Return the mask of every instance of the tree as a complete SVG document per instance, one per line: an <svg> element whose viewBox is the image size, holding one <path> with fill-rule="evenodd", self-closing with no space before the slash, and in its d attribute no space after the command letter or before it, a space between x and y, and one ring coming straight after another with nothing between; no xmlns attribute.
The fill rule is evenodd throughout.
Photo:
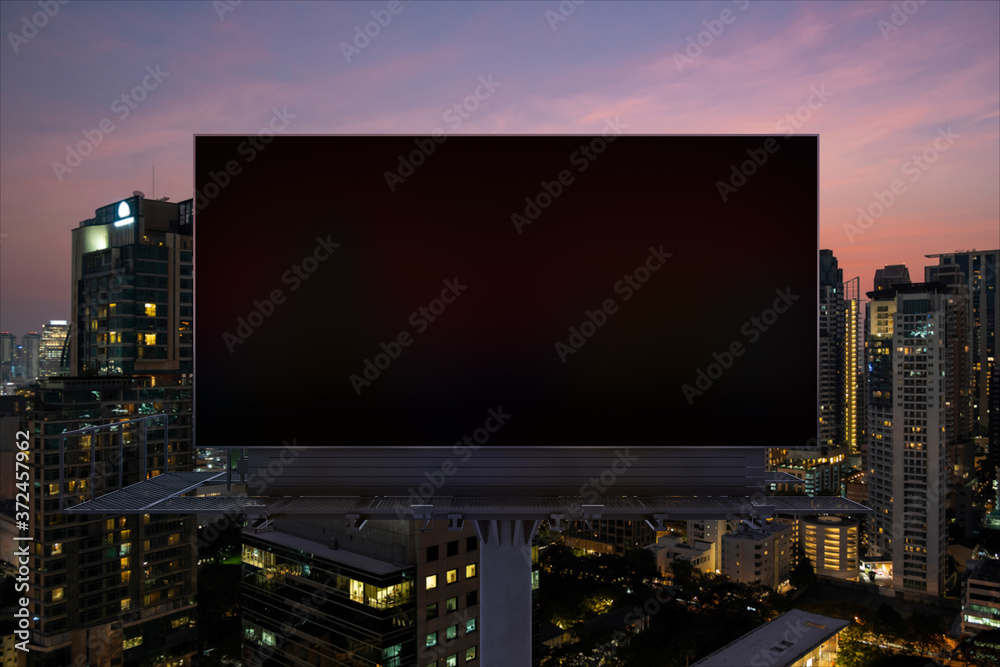
<svg viewBox="0 0 1000 667"><path fill-rule="evenodd" d="M871 667L880 658L884 657L889 654L876 644L862 626L853 623L841 633L838 646L837 663L838 667Z"/></svg>
<svg viewBox="0 0 1000 667"><path fill-rule="evenodd" d="M793 587L797 589L803 589L815 582L816 578L815 571L811 561L800 548L799 558L799 562L790 574L790 582Z"/></svg>

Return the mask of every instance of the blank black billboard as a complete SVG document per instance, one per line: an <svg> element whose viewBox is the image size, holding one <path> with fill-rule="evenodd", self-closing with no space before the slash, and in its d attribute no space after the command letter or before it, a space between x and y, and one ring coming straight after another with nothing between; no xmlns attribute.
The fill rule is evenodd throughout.
<svg viewBox="0 0 1000 667"><path fill-rule="evenodd" d="M195 426L198 446L278 446L293 439L299 445L452 447L460 443L510 447L568 446L801 447L815 443L817 424L817 329L818 313L817 136L622 136L611 123L601 136L363 136L195 137Z"/></svg>

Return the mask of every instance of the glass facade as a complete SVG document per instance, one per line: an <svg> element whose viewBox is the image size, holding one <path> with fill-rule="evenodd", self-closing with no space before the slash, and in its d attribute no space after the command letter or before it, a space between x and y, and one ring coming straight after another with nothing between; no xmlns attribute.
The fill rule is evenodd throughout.
<svg viewBox="0 0 1000 667"><path fill-rule="evenodd" d="M413 568L400 568L381 576L296 548L280 544L281 534L275 534L274 541L248 532L244 534L242 598L244 663L248 665L272 665L318 664L322 658L329 664L399 667L412 664L416 657L416 606Z"/></svg>

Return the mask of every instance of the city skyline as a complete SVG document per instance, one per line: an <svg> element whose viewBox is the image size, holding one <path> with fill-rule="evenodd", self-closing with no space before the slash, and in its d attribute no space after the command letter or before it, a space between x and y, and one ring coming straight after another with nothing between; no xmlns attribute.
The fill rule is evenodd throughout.
<svg viewBox="0 0 1000 667"><path fill-rule="evenodd" d="M923 255L997 247L1000 116L999 6L991 3L871 3L830 6L741 2L673 5L569 3L455 5L386 3L276 6L262 3L135 4L52 4L47 15L38 3L2 3L0 18L10 52L3 57L0 230L0 329L20 336L54 318L69 318L69 231L99 206L127 197L135 189L176 202L193 197L192 134L257 133L266 128L289 134L460 133L592 134L617 118L627 134L818 134L820 138L820 247L834 250L848 279L859 275L862 294L869 291L875 270L887 264L906 264L916 276L933 261ZM90 149L76 167L66 147Z"/></svg>

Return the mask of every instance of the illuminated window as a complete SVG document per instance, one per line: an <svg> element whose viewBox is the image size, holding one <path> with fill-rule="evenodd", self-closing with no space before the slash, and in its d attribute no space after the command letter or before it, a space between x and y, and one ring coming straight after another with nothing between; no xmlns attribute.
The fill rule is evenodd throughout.
<svg viewBox="0 0 1000 667"><path fill-rule="evenodd" d="M457 637L457 633L458 625L452 625L446 629L446 639L454 639Z"/></svg>
<svg viewBox="0 0 1000 667"><path fill-rule="evenodd" d="M465 659L467 662L476 659L477 655L477 647L474 646L467 649L466 648Z"/></svg>
<svg viewBox="0 0 1000 667"><path fill-rule="evenodd" d="M476 577L476 564L470 564L466 566L466 570L465 574L466 578L472 578Z"/></svg>
<svg viewBox="0 0 1000 667"><path fill-rule="evenodd" d="M457 667L457 653L447 657L445 663L446 667Z"/></svg>
<svg viewBox="0 0 1000 667"><path fill-rule="evenodd" d="M63 547L62 543L53 543L52 548L51 555L58 555L63 553Z"/></svg>
<svg viewBox="0 0 1000 667"><path fill-rule="evenodd" d="M130 579L130 571L126 570L121 572L121 584L129 583ZM127 561L127 559L122 559L123 561Z"/></svg>
<svg viewBox="0 0 1000 667"><path fill-rule="evenodd" d="M146 303L145 306L145 315L151 317L156 317L156 304Z"/></svg>
<svg viewBox="0 0 1000 667"><path fill-rule="evenodd" d="M365 587L363 582L351 579L350 582L350 596L352 601L362 603L365 601L364 590Z"/></svg>
<svg viewBox="0 0 1000 667"><path fill-rule="evenodd" d="M428 575L425 580L425 588L428 590L435 589L437 586L437 575Z"/></svg>
<svg viewBox="0 0 1000 667"><path fill-rule="evenodd" d="M127 611L131 609L131 599L124 599L120 601L120 611Z"/></svg>
<svg viewBox="0 0 1000 667"><path fill-rule="evenodd" d="M140 333L138 343L146 345L156 345L156 333Z"/></svg>
<svg viewBox="0 0 1000 667"><path fill-rule="evenodd" d="M183 616L176 619L171 620L171 628L176 628L186 626L189 624L189 616Z"/></svg>
<svg viewBox="0 0 1000 667"><path fill-rule="evenodd" d="M475 632L477 628L476 623L476 618L471 618L466 621L466 634L470 633Z"/></svg>
<svg viewBox="0 0 1000 667"><path fill-rule="evenodd" d="M123 642L123 649L127 650L141 645L143 642L143 638L140 634L140 636L132 638L125 639Z"/></svg>
<svg viewBox="0 0 1000 667"><path fill-rule="evenodd" d="M425 638L425 647L432 647L437 645L437 632L428 633Z"/></svg>
<svg viewBox="0 0 1000 667"><path fill-rule="evenodd" d="M52 601L60 601L64 599L65 588L61 587L56 589L52 593Z"/></svg>
<svg viewBox="0 0 1000 667"><path fill-rule="evenodd" d="M457 603L458 597L453 597L446 600L446 612L453 612L457 610Z"/></svg>
<svg viewBox="0 0 1000 667"><path fill-rule="evenodd" d="M448 584L452 584L457 582L457 569L447 570L446 576L446 580Z"/></svg>

